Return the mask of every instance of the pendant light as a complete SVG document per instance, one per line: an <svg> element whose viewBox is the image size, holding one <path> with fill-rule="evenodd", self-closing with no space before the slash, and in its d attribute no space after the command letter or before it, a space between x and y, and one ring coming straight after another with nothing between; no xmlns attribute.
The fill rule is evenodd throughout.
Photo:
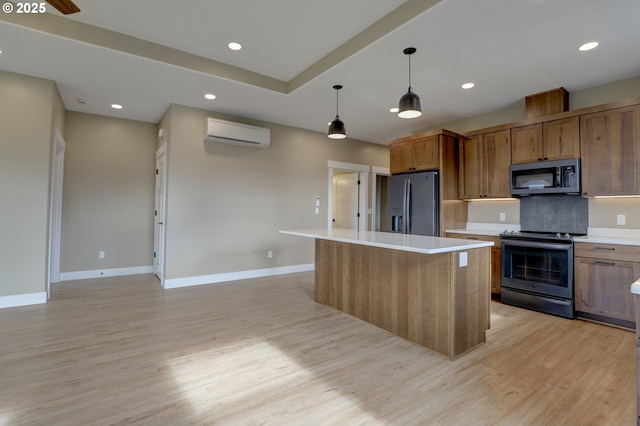
<svg viewBox="0 0 640 426"><path fill-rule="evenodd" d="M404 49L403 53L409 57L409 85L408 92L402 96L399 102L399 110L398 115L399 117L409 119L418 117L422 115L419 96L412 92L411 83L411 55L416 52L416 48L410 47Z"/></svg>
<svg viewBox="0 0 640 426"><path fill-rule="evenodd" d="M344 86L340 85L334 85L333 87L336 91L336 116L334 120L330 123L328 133L328 137L332 139L341 139L346 138L346 133L344 123L340 119L338 113L338 91Z"/></svg>

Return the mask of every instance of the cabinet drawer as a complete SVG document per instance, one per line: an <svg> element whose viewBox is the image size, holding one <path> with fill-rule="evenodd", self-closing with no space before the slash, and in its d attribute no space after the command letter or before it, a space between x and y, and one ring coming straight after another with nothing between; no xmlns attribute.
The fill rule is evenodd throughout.
<svg viewBox="0 0 640 426"><path fill-rule="evenodd" d="M574 256L577 257L582 257L602 259L621 261L640 262L640 246L636 246L613 244L580 243L579 243L575 243Z"/></svg>

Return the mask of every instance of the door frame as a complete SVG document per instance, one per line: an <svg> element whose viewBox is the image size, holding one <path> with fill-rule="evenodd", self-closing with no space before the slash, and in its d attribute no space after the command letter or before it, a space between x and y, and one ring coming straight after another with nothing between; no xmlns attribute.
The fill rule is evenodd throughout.
<svg viewBox="0 0 640 426"><path fill-rule="evenodd" d="M369 230L369 219L370 211L368 207L368 192L371 166L366 165L342 162L328 160L328 185L327 208L327 229L333 229L332 217L333 195L333 184L334 170L350 172L355 172L360 174L359 199L359 204L358 208L360 215L358 222L358 230Z"/></svg>
<svg viewBox="0 0 640 426"><path fill-rule="evenodd" d="M166 246L166 204L167 182L167 142L165 141L156 151L155 155L156 161L156 173L154 199L154 216L153 220L154 226L154 246L153 271L160 281L161 285L164 287L165 274ZM159 166L159 160L164 157L163 165ZM162 174L159 173L159 167L163 167ZM161 183L157 176L163 177ZM161 195L158 200L158 192L161 191ZM159 219L162 223L157 223Z"/></svg>
<svg viewBox="0 0 640 426"><path fill-rule="evenodd" d="M52 144L51 174L50 179L49 220L49 236L47 292L47 300L49 299L51 291L51 284L60 282L61 240L62 214L64 168L64 163L66 147L66 142L59 129L55 126Z"/></svg>
<svg viewBox="0 0 640 426"><path fill-rule="evenodd" d="M378 176L391 176L389 168L383 167L371 167L371 177L372 185L371 198L372 196L371 205L371 230L376 230L377 216L377 210L378 204L377 195L378 191L377 184L378 180L377 179Z"/></svg>

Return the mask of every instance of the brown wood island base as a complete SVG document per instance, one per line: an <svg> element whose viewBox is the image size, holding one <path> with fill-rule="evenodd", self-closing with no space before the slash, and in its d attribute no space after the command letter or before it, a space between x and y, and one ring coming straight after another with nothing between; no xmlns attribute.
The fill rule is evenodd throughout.
<svg viewBox="0 0 640 426"><path fill-rule="evenodd" d="M485 342L485 333L490 325L490 247L475 248L430 254L321 239L315 239L315 296L317 302L333 307L443 355L452 360ZM467 253L467 266L460 266L460 253Z"/></svg>

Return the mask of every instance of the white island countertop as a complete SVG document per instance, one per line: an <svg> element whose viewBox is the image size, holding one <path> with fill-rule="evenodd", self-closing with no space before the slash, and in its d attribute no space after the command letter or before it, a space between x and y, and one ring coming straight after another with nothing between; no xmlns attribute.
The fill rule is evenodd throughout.
<svg viewBox="0 0 640 426"><path fill-rule="evenodd" d="M358 231L346 229L336 229L316 228L314 229L282 230L278 231L284 234L342 242L397 250L429 254L433 254L466 250L494 246L493 242L476 240L467 240L452 238L446 238L371 231Z"/></svg>

